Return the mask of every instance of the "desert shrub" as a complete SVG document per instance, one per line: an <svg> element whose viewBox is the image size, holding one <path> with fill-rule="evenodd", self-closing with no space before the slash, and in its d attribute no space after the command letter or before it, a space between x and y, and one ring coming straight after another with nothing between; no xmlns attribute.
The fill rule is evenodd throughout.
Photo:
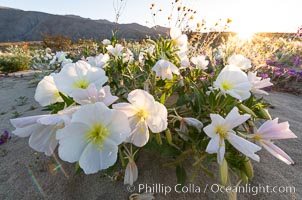
<svg viewBox="0 0 302 200"><path fill-rule="evenodd" d="M49 35L45 34L41 37L43 37L43 46L46 48L50 48L56 51L63 50L68 50L72 42L71 39L65 36L61 35Z"/></svg>
<svg viewBox="0 0 302 200"><path fill-rule="evenodd" d="M30 69L31 57L25 54L8 54L6 55L1 55L0 58L0 71L7 73L19 71L24 70Z"/></svg>

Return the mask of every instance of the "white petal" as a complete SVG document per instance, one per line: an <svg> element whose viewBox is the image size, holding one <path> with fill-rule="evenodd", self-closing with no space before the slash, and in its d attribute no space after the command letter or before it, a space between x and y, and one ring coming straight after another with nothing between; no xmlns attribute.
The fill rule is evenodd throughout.
<svg viewBox="0 0 302 200"><path fill-rule="evenodd" d="M140 121L142 122L137 123L134 130L133 130L131 135L128 139L129 142L132 143L138 147L142 147L143 146L148 142L149 138L149 131L147 125L145 121Z"/></svg>
<svg viewBox="0 0 302 200"><path fill-rule="evenodd" d="M31 116L18 118L12 119L10 119L11 124L16 128L22 128L37 123L37 120L44 117L51 116L49 115L38 115L36 116Z"/></svg>
<svg viewBox="0 0 302 200"><path fill-rule="evenodd" d="M99 149L98 145L94 145L91 141L86 147L83 152L80 158L79 163L80 167L84 170L85 174L90 174L95 173L103 169L106 169L111 166L116 162L118 149L116 145L112 145L106 142L104 142L103 147L102 149Z"/></svg>
<svg viewBox="0 0 302 200"><path fill-rule="evenodd" d="M229 125L229 129L232 129L242 124L248 119L250 118L250 115L246 114L242 115L239 114L238 109L237 107L234 107L229 113L226 117L225 120L227 122L225 123Z"/></svg>
<svg viewBox="0 0 302 200"><path fill-rule="evenodd" d="M118 145L122 143L126 138L130 136L131 131L128 119L127 117L122 111L112 110L111 112L113 113L112 117L112 121L107 127L110 133L110 134L108 137Z"/></svg>
<svg viewBox="0 0 302 200"><path fill-rule="evenodd" d="M254 160L259 162L260 159L258 155L254 153L262 149L258 146L253 143L246 140L241 137L240 137L233 133L229 132L227 138L230 143L238 150L245 155L253 159Z"/></svg>
<svg viewBox="0 0 302 200"><path fill-rule="evenodd" d="M57 131L57 133L56 137L59 141L59 147L58 152L61 159L65 161L71 162L75 162L79 160L82 153L87 144L85 137L86 132L89 130L89 126L85 124L81 123L72 123L70 124L64 128Z"/></svg>
<svg viewBox="0 0 302 200"><path fill-rule="evenodd" d="M178 28L171 28L170 31L170 35L172 39L175 39L179 37L180 35L181 37L181 33L182 34L180 29Z"/></svg>
<svg viewBox="0 0 302 200"><path fill-rule="evenodd" d="M216 128L211 124L209 124L209 125L203 128L204 132L211 138L215 138L218 134L216 132Z"/></svg>
<svg viewBox="0 0 302 200"><path fill-rule="evenodd" d="M29 146L35 150L39 152L43 152L48 156L52 155L54 150L56 147L58 143L58 142L56 139L56 135L57 128L55 125L51 126L45 126L41 125L40 129L38 129L34 132L31 135L29 139Z"/></svg>
<svg viewBox="0 0 302 200"><path fill-rule="evenodd" d="M154 133L158 133L167 129L167 124L168 126L167 119L167 113L168 113L166 108L164 105L157 102L155 102L154 106L152 111L147 118L147 122L148 126L151 130Z"/></svg>
<svg viewBox="0 0 302 200"><path fill-rule="evenodd" d="M73 115L71 123L72 122L78 122L83 123L90 127L91 125L100 123L104 126L106 126L110 123L111 123L113 117L113 113L105 104L101 102L98 102L94 104L89 104L81 106Z"/></svg>
<svg viewBox="0 0 302 200"><path fill-rule="evenodd" d="M128 116L126 117L131 117L133 116L137 113L137 109L132 105L128 103L120 103L112 105L112 108L116 110L119 110L123 112Z"/></svg>
<svg viewBox="0 0 302 200"><path fill-rule="evenodd" d="M128 98L127 98L129 102L133 105L138 108L143 108L147 110L152 110L155 102L154 97L147 92L143 90L139 89L135 89L129 93Z"/></svg>
<svg viewBox="0 0 302 200"><path fill-rule="evenodd" d="M218 153L219 149L220 137L217 133L215 136L215 137L212 138L209 142L207 146L206 151L207 152L211 154L216 153Z"/></svg>

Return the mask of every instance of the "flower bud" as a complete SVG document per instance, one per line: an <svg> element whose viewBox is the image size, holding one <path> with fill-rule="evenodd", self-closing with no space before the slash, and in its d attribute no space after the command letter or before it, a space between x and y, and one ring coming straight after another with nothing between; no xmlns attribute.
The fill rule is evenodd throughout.
<svg viewBox="0 0 302 200"><path fill-rule="evenodd" d="M239 103L238 108L245 113L252 115L253 117L257 117L257 116L251 109L246 106L242 104L240 104Z"/></svg>
<svg viewBox="0 0 302 200"><path fill-rule="evenodd" d="M259 112L260 116L268 120L272 120L272 119L267 109L261 108L260 107Z"/></svg>
<svg viewBox="0 0 302 200"><path fill-rule="evenodd" d="M169 129L168 128L165 132L166 138L168 143L171 144L172 144L172 137L171 133Z"/></svg>
<svg viewBox="0 0 302 200"><path fill-rule="evenodd" d="M124 180L124 184L134 185L132 184L137 180L138 176L138 170L136 164L133 159L129 159L129 161L126 168L125 173Z"/></svg>
<svg viewBox="0 0 302 200"><path fill-rule="evenodd" d="M248 178L245 172L243 171L241 171L241 178L244 184L247 184L248 182Z"/></svg>
<svg viewBox="0 0 302 200"><path fill-rule="evenodd" d="M223 160L220 166L219 165L220 169L221 183L222 185L226 185L227 184L228 176L228 165L226 160L224 158Z"/></svg>
<svg viewBox="0 0 302 200"><path fill-rule="evenodd" d="M248 178L251 179L255 176L254 175L253 167L249 158L246 157L246 160L244 162L244 170Z"/></svg>

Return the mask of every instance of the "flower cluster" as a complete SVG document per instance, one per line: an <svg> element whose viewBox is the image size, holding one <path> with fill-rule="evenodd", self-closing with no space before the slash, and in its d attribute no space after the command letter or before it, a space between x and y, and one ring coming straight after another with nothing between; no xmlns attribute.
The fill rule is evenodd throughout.
<svg viewBox="0 0 302 200"><path fill-rule="evenodd" d="M96 173L120 162L125 171L124 183L132 185L138 177L138 169L135 162L137 158L136 154L140 148L146 147L155 151L163 152L176 160L166 165L176 165L178 178L184 179L185 170L182 164L189 157L193 159L192 168L208 171L204 165L210 161L217 162L221 168L222 184L227 184L224 177L228 177L228 169L232 169L243 180L252 179L250 158L256 161L261 161L257 152L263 147L276 157L288 164L294 164L293 160L271 141L276 140L297 137L290 130L287 122L279 123L277 118L273 120L266 109L267 105L260 99L256 98L255 94L268 94L264 89L272 85L269 78L250 71L252 63L249 59L237 53L228 59L225 66L220 64L216 66L210 65L210 60L205 54L191 56L187 36L178 29L172 28L170 32L171 38L160 38L155 41L148 38L138 49L120 44L115 39L103 41L103 46L96 56L89 56L80 60L67 60L65 52L58 52L54 59L59 62L65 62L60 71L44 77L37 86L35 98L40 104L50 110L50 114L10 119L16 129L12 133L20 137L29 137L29 145L34 149L47 155L52 155L57 147L59 156L62 160L73 163L77 162L86 174ZM253 122L266 120L258 129Z"/></svg>

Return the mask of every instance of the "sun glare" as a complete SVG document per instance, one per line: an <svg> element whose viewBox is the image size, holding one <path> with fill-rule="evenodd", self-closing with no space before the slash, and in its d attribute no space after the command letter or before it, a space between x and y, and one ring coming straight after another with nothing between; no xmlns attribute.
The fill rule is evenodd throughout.
<svg viewBox="0 0 302 200"><path fill-rule="evenodd" d="M248 41L252 40L255 34L255 32L251 31L238 31L236 36L242 40L247 41Z"/></svg>

